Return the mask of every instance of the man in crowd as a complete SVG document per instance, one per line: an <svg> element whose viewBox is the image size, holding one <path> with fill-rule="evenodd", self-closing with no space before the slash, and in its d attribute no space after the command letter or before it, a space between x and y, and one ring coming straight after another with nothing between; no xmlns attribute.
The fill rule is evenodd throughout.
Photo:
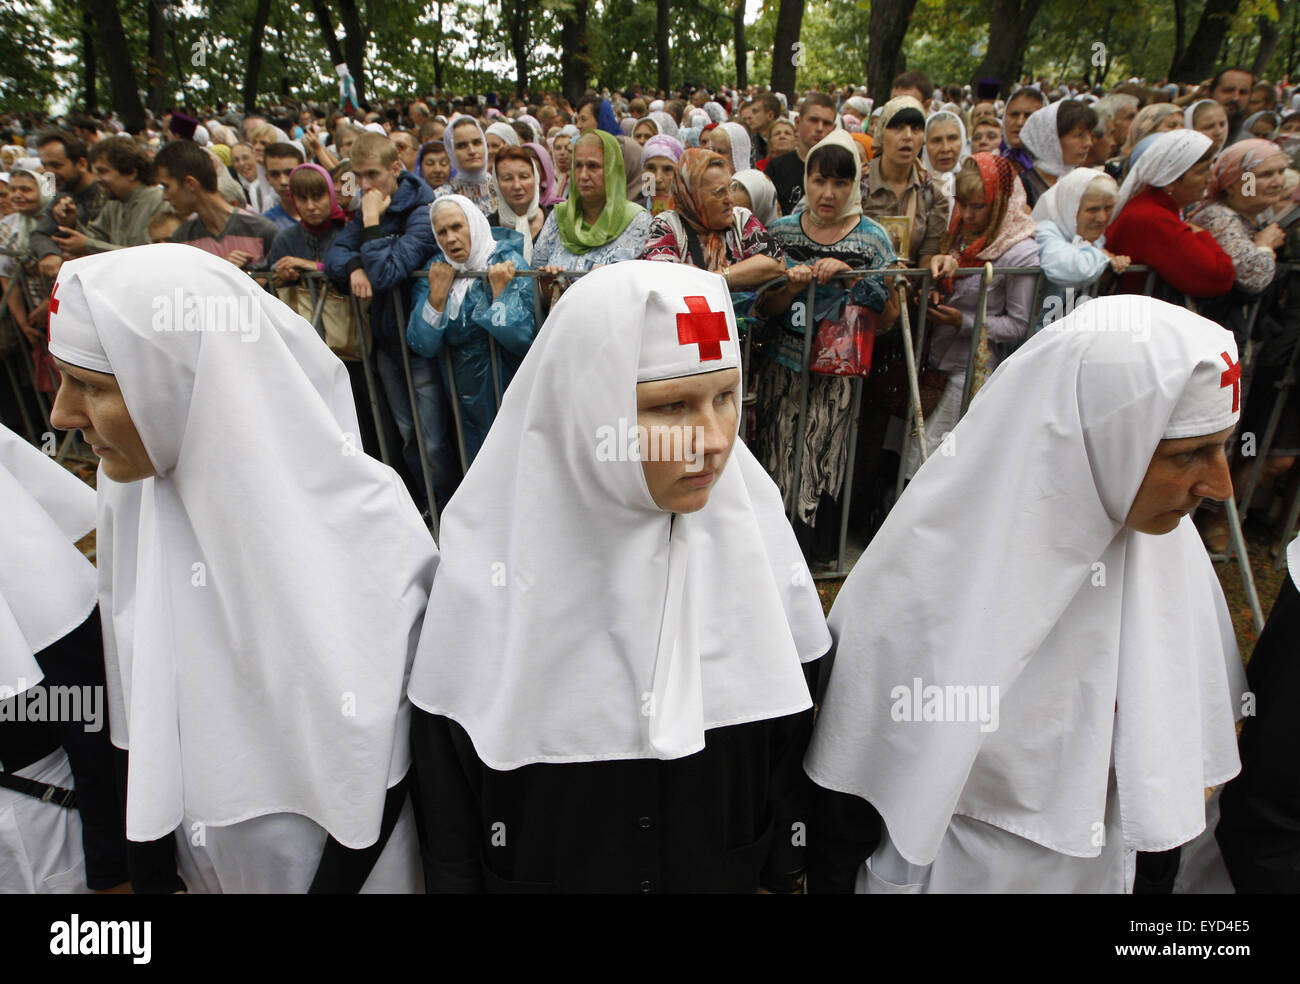
<svg viewBox="0 0 1300 984"><path fill-rule="evenodd" d="M934 90L934 86L930 77L924 71L906 71L895 78L891 90L891 99L901 96L911 96L916 99L924 106L929 106Z"/></svg>
<svg viewBox="0 0 1300 984"><path fill-rule="evenodd" d="M38 259L39 269L44 276L54 278L63 260L63 249L52 239L61 225L75 227L79 224L88 224L96 218L106 199L105 191L96 183L88 163L86 145L79 139L63 131L48 131L38 138L38 150L45 173L53 174L59 197L37 223L30 237L31 248Z"/></svg>
<svg viewBox="0 0 1300 984"><path fill-rule="evenodd" d="M1215 76L1210 85L1210 97L1223 106L1228 118L1228 144L1234 143L1246 114L1246 110L1254 80L1253 74L1241 68L1230 67L1222 70Z"/></svg>
<svg viewBox="0 0 1300 984"><path fill-rule="evenodd" d="M150 224L157 213L168 211L161 188L153 183L153 166L145 152L130 137L116 136L99 141L90 148L88 156L95 179L109 197L96 218L75 228L60 226L53 239L67 257L71 258L151 242Z"/></svg>
<svg viewBox="0 0 1300 984"><path fill-rule="evenodd" d="M769 92L758 95L741 110L741 122L747 126L751 133L751 163L769 156L767 142L772 125L781 114L781 105L774 95Z"/></svg>
<svg viewBox="0 0 1300 984"><path fill-rule="evenodd" d="M268 181L279 197L277 204L265 212L264 216L275 224L278 229L292 228L297 224L300 217L289 190L289 179L293 169L304 162L303 154L291 143L275 143L267 147L264 153L265 169Z"/></svg>
<svg viewBox="0 0 1300 984"><path fill-rule="evenodd" d="M245 270L263 270L278 228L270 219L237 208L224 200L218 190L216 166L211 155L192 141L176 140L168 143L158 154L155 160L158 181L162 186L165 199L180 216L191 216L173 233L172 242L187 243L215 254Z"/></svg>
<svg viewBox="0 0 1300 984"><path fill-rule="evenodd" d="M775 185L782 214L790 214L803 195L803 182L806 158L811 149L834 129L836 112L833 100L823 93L813 92L806 96L800 106L800 112L796 127L796 149L770 161L766 173Z"/></svg>

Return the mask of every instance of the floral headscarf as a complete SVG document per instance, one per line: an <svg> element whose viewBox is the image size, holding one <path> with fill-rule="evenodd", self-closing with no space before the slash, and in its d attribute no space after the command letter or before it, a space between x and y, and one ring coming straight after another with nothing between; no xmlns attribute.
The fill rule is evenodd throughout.
<svg viewBox="0 0 1300 984"><path fill-rule="evenodd" d="M983 185L985 201L991 205L990 218L985 230L972 243L958 250L961 221L958 207L953 207L947 236L951 253L957 260L960 267L969 267L995 260L1016 244L1034 235L1036 226L1027 208L1027 198L1022 184L1017 177L1014 164L1008 159L991 153L978 153L968 159L978 167Z"/></svg>
<svg viewBox="0 0 1300 984"><path fill-rule="evenodd" d="M708 227L704 222L705 204L700 192L704 176L709 168L719 167L723 175L730 178L730 165L725 157L710 150L699 148L693 148L685 151L675 167L674 209L688 227L699 235L706 269L713 271L721 269L726 260L725 228L721 230Z"/></svg>

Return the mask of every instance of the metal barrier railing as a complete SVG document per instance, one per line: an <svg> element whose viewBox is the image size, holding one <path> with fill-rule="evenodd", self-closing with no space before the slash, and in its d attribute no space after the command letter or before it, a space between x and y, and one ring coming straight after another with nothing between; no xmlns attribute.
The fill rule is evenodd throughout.
<svg viewBox="0 0 1300 984"><path fill-rule="evenodd" d="M934 278L928 269L857 270L837 272L830 280L856 279L866 276L886 276L898 294L911 409L908 431L917 442L923 462L928 454L918 377L928 332L926 300ZM438 536L439 515L412 370L412 355L406 342L407 312L404 292L416 278L427 276L427 269L414 272L401 287L388 292L393 306L412 423L433 533ZM809 318L805 327L792 487L785 491L785 505L791 522L795 518L802 481L813 334L812 314L818 282L810 282L805 301ZM1036 280L1026 335L1041 330L1046 277L1040 267L996 267L987 263L982 267L959 268L953 276L980 275L981 281L977 301L977 323L982 326L993 276L1034 276ZM863 392L863 379L853 377L848 436L848 447L835 569L818 577L845 577L844 561ZM393 464L374 361L375 355L358 300L348 293L357 327L362 368L382 461ZM22 397L24 389L33 394L47 432L51 432L48 403L36 384L29 359L5 360L6 375L18 403L29 438L39 444L35 424ZM1300 353L1298 345L1281 384L1241 502L1248 503L1275 435L1287 393L1296 384ZM1257 627L1262 627L1263 619L1250 570L1237 502L1231 499L1226 502L1231 547L1215 561L1235 559L1239 565ZM313 327L324 337L323 317L329 280L321 272L302 271L298 279L309 291ZM535 270L517 270L516 276L532 279L534 314L539 331L546 317L540 284L544 278L572 281L588 271L563 271L553 274ZM461 469L469 466L454 372L449 367L442 375L447 384ZM958 419L965 414L973 397L975 360L981 339L979 331L972 331L967 359L966 376ZM500 355L494 338L488 341L495 403L499 409L502 393ZM22 287L23 269L18 263L0 301L0 316L6 315L11 292ZM920 298L915 327L911 322L904 285L915 281ZM1143 293L1152 294L1157 278L1153 268L1132 266L1125 275L1146 273ZM766 291L789 282L784 274L755 288L755 306ZM1283 538L1300 518L1299 494L1293 500ZM253 272L252 277L270 291L274 281L271 272ZM750 362L752 333L746 335L743 352L746 373ZM488 279L487 271L457 272L456 278ZM1247 322L1253 326L1261 303L1258 299L1250 306ZM901 462L894 495L900 495L906 478ZM18 378L15 361L23 362L26 386ZM70 434L58 452L61 459L70 447ZM1195 311L1195 303L1188 297L1184 302ZM1121 277L1115 277L1111 290L1119 286ZM17 255L1 249L0 254Z"/></svg>

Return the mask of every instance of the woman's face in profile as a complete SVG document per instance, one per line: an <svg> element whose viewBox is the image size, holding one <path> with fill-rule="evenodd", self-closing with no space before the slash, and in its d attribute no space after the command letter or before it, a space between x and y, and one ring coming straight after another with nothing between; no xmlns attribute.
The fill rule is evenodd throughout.
<svg viewBox="0 0 1300 984"><path fill-rule="evenodd" d="M137 481L153 476L156 472L128 410L115 376L73 366L55 360L62 377L51 414L51 424L62 430L80 429L84 440L100 459L105 475L114 481L123 483Z"/></svg>
<svg viewBox="0 0 1300 984"><path fill-rule="evenodd" d="M1217 433L1198 437L1163 440L1159 442L1125 521L1127 527L1138 532L1160 535L1170 532L1206 498L1225 500L1233 493L1225 446L1236 428L1230 427Z"/></svg>

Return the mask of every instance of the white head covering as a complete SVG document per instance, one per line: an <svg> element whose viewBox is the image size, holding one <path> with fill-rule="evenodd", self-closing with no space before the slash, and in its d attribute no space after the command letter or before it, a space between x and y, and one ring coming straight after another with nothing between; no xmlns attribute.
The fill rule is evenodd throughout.
<svg viewBox="0 0 1300 984"><path fill-rule="evenodd" d="M96 602L96 569L73 545L95 526L95 492L85 483L4 426L0 425L0 570L0 699L39 683L44 675L33 656L77 628L90 614Z"/></svg>
<svg viewBox="0 0 1300 984"><path fill-rule="evenodd" d="M430 207L430 221L436 230L435 216L437 212L447 204L455 205L464 213L469 231L471 243L468 258L463 262L456 262L444 253L444 260L457 271L486 269L487 263L495 247L495 242L490 224L480 209L464 196L457 194L450 194L436 200ZM464 298L473 282L471 278L457 278L452 282L447 301L447 317L453 319L457 316ZM500 204L504 225L506 213L513 218L502 198ZM531 238L525 218L523 232L526 244ZM537 195L535 190L532 205L536 207Z"/></svg>
<svg viewBox="0 0 1300 984"><path fill-rule="evenodd" d="M823 220L809 207L808 211L809 221L819 225L833 225L839 223L852 216L862 214L861 190L862 167L858 149L859 144L844 129L833 129L811 149L805 162L804 187L808 188L809 163L820 148L831 145L842 147L850 153L855 170L850 193L839 213L827 222ZM899 97L899 99L911 99L911 97Z"/></svg>
<svg viewBox="0 0 1300 984"><path fill-rule="evenodd" d="M1113 193L1117 191L1115 180L1103 171L1086 168L1076 168L1062 177L1039 198L1033 209L1032 216L1035 222L1050 221L1068 239L1073 240L1077 234L1077 217L1079 206L1089 187L1094 181L1107 180ZM1104 236L1097 240L1096 245L1101 246Z"/></svg>
<svg viewBox="0 0 1300 984"><path fill-rule="evenodd" d="M662 110L665 104L663 99L655 99L649 103L648 109L652 112L654 112Z"/></svg>
<svg viewBox="0 0 1300 984"><path fill-rule="evenodd" d="M377 122L371 122L364 124L363 129L369 132L376 133L384 136L388 136L387 132L381 124ZM284 142L288 142L287 134Z"/></svg>
<svg viewBox="0 0 1300 984"><path fill-rule="evenodd" d="M678 136L678 127L670 113L656 110L649 113L646 118L652 121L657 127L658 134L676 137Z"/></svg>
<svg viewBox="0 0 1300 984"><path fill-rule="evenodd" d="M773 182L763 172L756 169L748 168L736 172L732 177L733 181L740 183L747 191L751 200L753 213L766 228L770 228L779 216L777 204L777 194Z"/></svg>
<svg viewBox="0 0 1300 984"><path fill-rule="evenodd" d="M948 110L941 110L929 116L926 122L922 154L922 164L932 180L936 183L947 198L951 199L954 191L956 174L970 153L969 141L965 125L959 114ZM946 172L939 172L935 170L928 153L928 138L932 125L943 121L954 121L958 125L961 145L956 163L952 169Z"/></svg>
<svg viewBox="0 0 1300 984"><path fill-rule="evenodd" d="M1035 169L1047 174L1059 177L1070 171L1072 166L1065 164L1057 128L1057 116L1065 99L1049 104L1029 115L1020 132L1020 140L1033 156Z"/></svg>
<svg viewBox="0 0 1300 984"><path fill-rule="evenodd" d="M532 160L532 167L534 174L534 191L524 214L516 214L510 207L496 182L495 171L493 175L493 183L497 190L498 208L497 212L500 225L520 232L523 238L522 251L525 261L531 263L533 252L533 240L530 223L540 209L540 190L544 180L537 160ZM483 258L485 263L492 251L490 246ZM471 224L471 232L475 231L475 226ZM490 239L491 233L489 225L488 235ZM475 206L474 211L482 212Z"/></svg>
<svg viewBox="0 0 1300 984"><path fill-rule="evenodd" d="M223 259L188 246L166 242L66 261L55 286L59 309L50 316L51 352L71 364L114 372L156 476L120 484L99 473L98 559L112 740L130 751L126 835L136 841L170 834L185 817L216 827L284 811L309 817L350 849L376 842L386 793L409 769L408 714L401 698L414 637L418 632L438 555L409 495L393 471L363 453L347 372L309 324Z"/></svg>
<svg viewBox="0 0 1300 984"><path fill-rule="evenodd" d="M454 118L448 128L448 133L444 135L444 142L450 162L457 179L478 184L487 183L490 179L487 169L487 156L486 137L482 127L473 116L463 115ZM476 127L483 142L483 163L480 168L472 171L465 168L459 161L456 153L454 132L456 128L470 123Z"/></svg>
<svg viewBox="0 0 1300 984"><path fill-rule="evenodd" d="M1237 774L1235 723L1244 677L1223 592L1190 517L1163 537L1138 533L1123 524L1161 438L1212 434L1236 422L1235 385L1222 384L1226 360L1237 361L1232 334L1182 308L1130 294L1092 300L1034 337L995 371L951 436L957 454L931 456L899 501L844 585L829 619L837 650L805 768L819 785L865 798L879 811L900 854L913 865L932 864L954 813L976 818L1070 857L1097 857L1112 762L1126 847L1161 852L1194 838L1205 826L1204 790ZM1000 703L996 731L976 720L916 721L894 716L899 685L908 693L921 686L997 686Z"/></svg>
<svg viewBox="0 0 1300 984"><path fill-rule="evenodd" d="M726 111L720 103L711 100L704 103L701 110L706 114L710 121L720 124L726 120Z"/></svg>
<svg viewBox="0 0 1300 984"><path fill-rule="evenodd" d="M703 749L707 729L794 714L812 705L799 663L819 657L829 643L818 599L772 482L739 438L703 510L673 516L654 505L639 461L612 447L637 421L636 382L682 377L741 365L734 314L722 278L685 265L629 261L601 267L575 283L560 300L510 385L484 447L441 519L443 555L409 689L410 700L430 713L448 716L466 728L479 758L495 770L535 763L682 757ZM699 327L717 342L681 341Z"/></svg>
<svg viewBox="0 0 1300 984"><path fill-rule="evenodd" d="M718 128L727 131L731 144L731 162L734 173L750 168L751 144L748 132L742 124L735 122L724 122Z"/></svg>
<svg viewBox="0 0 1300 984"><path fill-rule="evenodd" d="M1153 135L1155 139L1132 166L1121 186L1111 221L1115 220L1132 197L1148 186L1164 187L1177 180L1200 159L1213 144L1211 137L1189 129L1179 129Z"/></svg>
<svg viewBox="0 0 1300 984"><path fill-rule="evenodd" d="M492 134L497 136L510 146L521 146L521 142L518 134L513 127L504 122L498 121L489 125L484 134Z"/></svg>
<svg viewBox="0 0 1300 984"><path fill-rule="evenodd" d="M1194 118L1197 110L1201 105L1215 102L1215 100L1207 98L1203 98L1195 101L1186 107L1184 111L1184 126L1189 129L1194 129Z"/></svg>

